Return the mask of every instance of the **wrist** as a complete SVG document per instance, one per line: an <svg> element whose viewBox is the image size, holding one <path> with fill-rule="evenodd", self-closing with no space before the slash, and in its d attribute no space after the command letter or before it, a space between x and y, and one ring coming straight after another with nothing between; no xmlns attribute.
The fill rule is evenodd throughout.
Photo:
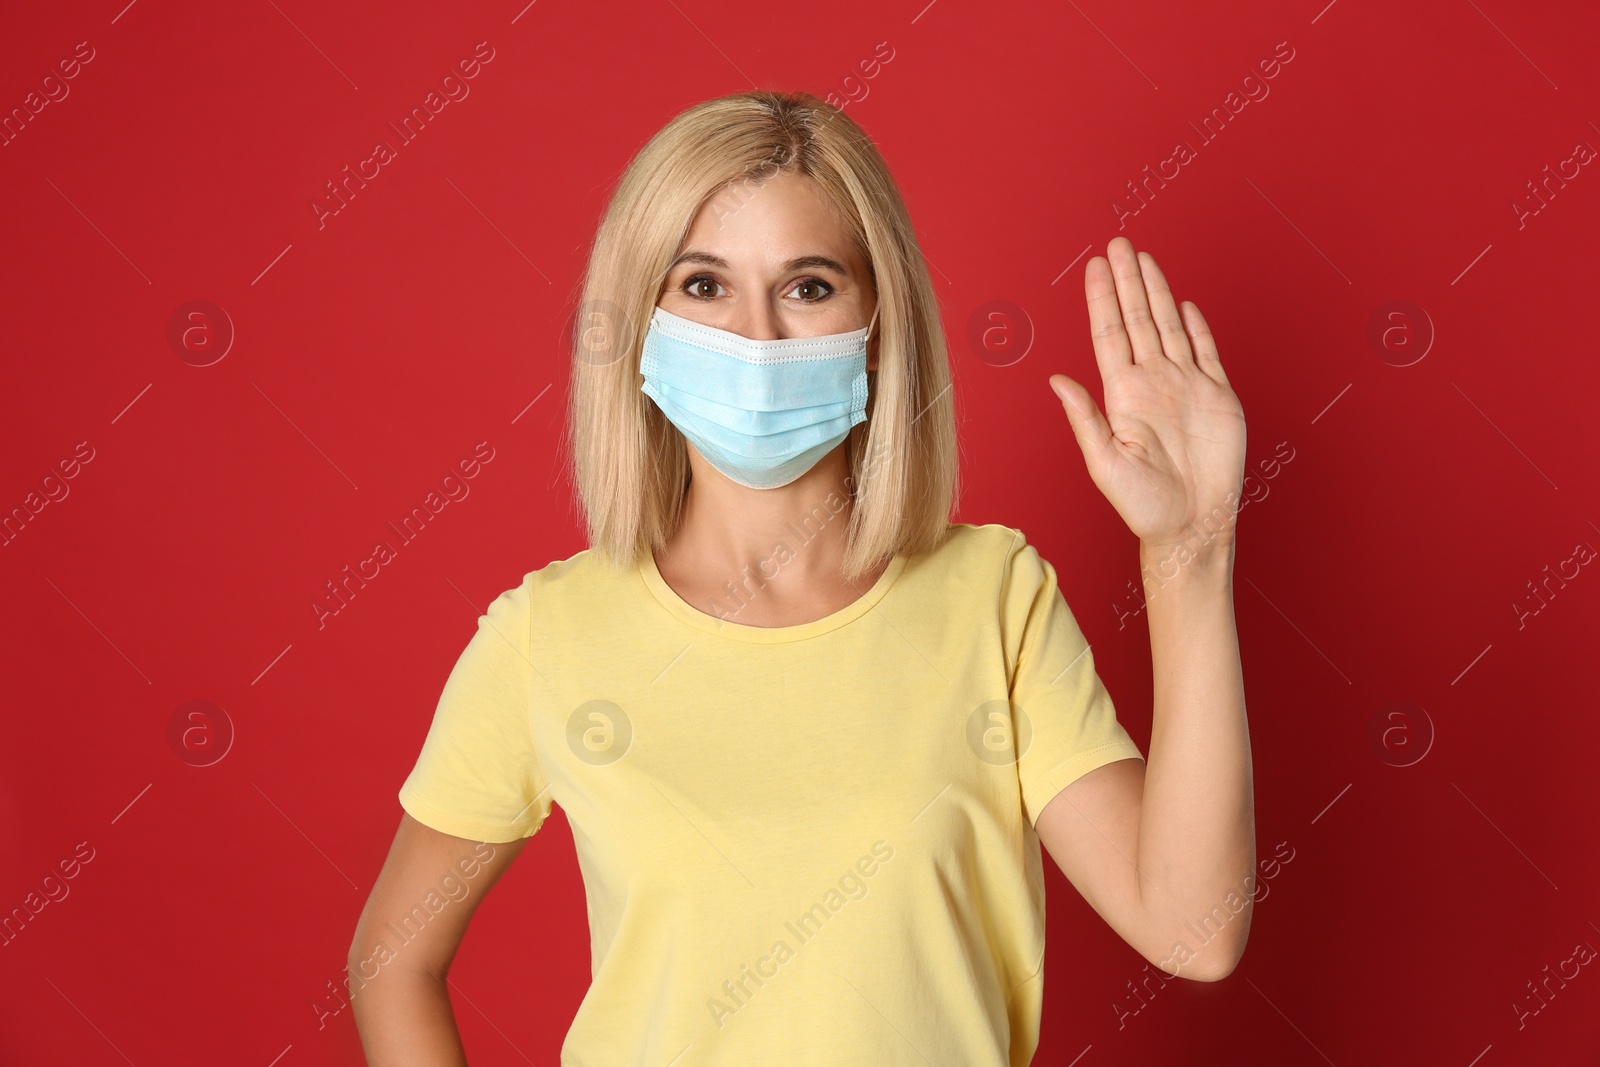
<svg viewBox="0 0 1600 1067"><path fill-rule="evenodd" d="M1146 585L1159 587L1172 581L1188 578L1228 580L1231 576L1234 559L1234 540L1231 532L1214 532L1200 531L1183 540L1141 540L1139 550L1141 570Z"/></svg>

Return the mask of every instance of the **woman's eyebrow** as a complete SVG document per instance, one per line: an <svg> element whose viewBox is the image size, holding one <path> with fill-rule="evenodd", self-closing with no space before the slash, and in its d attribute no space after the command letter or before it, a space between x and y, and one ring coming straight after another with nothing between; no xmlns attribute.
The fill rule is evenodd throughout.
<svg viewBox="0 0 1600 1067"><path fill-rule="evenodd" d="M808 268L821 268L831 270L848 277L851 272L844 265L829 257L821 255L807 255L793 259L782 265L781 270L785 272ZM693 264L727 270L731 269L731 265L722 257L698 250L688 250L678 257L668 269L671 270L683 264Z"/></svg>

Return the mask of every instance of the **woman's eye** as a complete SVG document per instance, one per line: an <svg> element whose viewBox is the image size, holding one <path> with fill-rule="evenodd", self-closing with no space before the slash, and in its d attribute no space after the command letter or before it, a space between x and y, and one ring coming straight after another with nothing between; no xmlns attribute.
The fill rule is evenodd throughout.
<svg viewBox="0 0 1600 1067"><path fill-rule="evenodd" d="M800 293L808 291L819 295L809 295L801 297L802 302L818 302L833 292L833 288L825 282L818 279L808 279L797 284L791 292Z"/></svg>
<svg viewBox="0 0 1600 1067"><path fill-rule="evenodd" d="M682 289L689 295L702 299L714 298L717 294L716 290L720 288L715 279L705 275L697 275L686 280ZM713 291L708 293L703 287L711 287Z"/></svg>

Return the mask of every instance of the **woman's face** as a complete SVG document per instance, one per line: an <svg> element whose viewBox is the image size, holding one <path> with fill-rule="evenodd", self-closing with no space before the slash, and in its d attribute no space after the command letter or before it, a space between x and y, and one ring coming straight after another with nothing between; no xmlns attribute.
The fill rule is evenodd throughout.
<svg viewBox="0 0 1600 1067"><path fill-rule="evenodd" d="M676 260L667 272L658 305L673 314L755 340L808 337L853 331L867 326L877 302L865 261L811 178L786 171L761 184L736 182L708 200L696 215ZM876 370L878 328L869 340L868 370Z"/></svg>

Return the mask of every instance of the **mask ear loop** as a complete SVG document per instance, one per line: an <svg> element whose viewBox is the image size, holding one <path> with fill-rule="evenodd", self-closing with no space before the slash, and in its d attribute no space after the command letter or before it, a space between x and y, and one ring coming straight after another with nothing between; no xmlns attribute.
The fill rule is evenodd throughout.
<svg viewBox="0 0 1600 1067"><path fill-rule="evenodd" d="M866 338L863 342L864 347L869 343L872 337L873 329L877 320L879 311L881 308L881 300L875 306L867 328L868 332ZM851 498L856 499L858 495L858 489L852 480L852 485L850 491ZM869 390L871 388L869 380Z"/></svg>

